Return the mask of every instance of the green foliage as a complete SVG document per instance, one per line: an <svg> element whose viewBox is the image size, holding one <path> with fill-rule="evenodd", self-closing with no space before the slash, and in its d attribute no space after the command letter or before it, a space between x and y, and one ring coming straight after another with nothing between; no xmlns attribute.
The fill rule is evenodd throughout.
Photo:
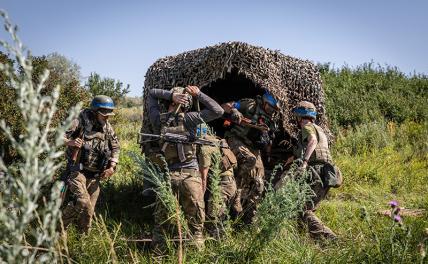
<svg viewBox="0 0 428 264"><path fill-rule="evenodd" d="M55 55L37 57L32 57L32 74L33 86L41 82L41 77L46 70L50 71L48 78L44 83L44 85L40 92L43 95L51 94L59 85L59 96L57 104L57 109L51 123L55 126L59 125L68 115L69 111L78 102L88 103L89 99L89 94L80 85L77 72L77 66L73 66L71 62L67 62L66 58L57 54ZM3 96L0 99L0 115L12 129L12 134L17 137L24 132L23 119L18 107L15 103L17 96L16 90L12 89L4 75L0 75L0 91ZM4 149L4 161L8 164L17 158L16 153L10 146L10 142L2 135L0 135L0 143ZM12 67L16 63L6 55L0 52L0 59L2 63L6 63ZM25 69L20 65L18 73L12 72L12 78L17 79L25 78ZM58 61L62 64L57 65Z"/></svg>
<svg viewBox="0 0 428 264"><path fill-rule="evenodd" d="M5 30L12 36L12 44L0 39L0 45L6 50L15 56L21 71L20 75L16 76L10 60L3 58L4 63L0 64L3 80L7 85L5 89L14 91L13 103L19 112L22 126L19 136L15 136L5 120L0 120L0 130L18 157L13 163L5 164L4 160L0 158L1 183L0 190L0 263L50 263L55 262L59 259L57 226L60 215L60 183L54 184L50 191L49 200L42 196L41 188L52 181L53 176L61 165L59 158L64 154L61 150L64 142L63 135L73 119L77 117L79 106L70 109L70 113L62 126L53 125L54 115L57 109L56 105L59 98L59 88L54 89L50 94L43 93L49 74L48 70L43 71L34 83L34 68L33 61L27 56L22 44L16 33L16 27L11 24L6 13L0 11L4 21Z"/></svg>
<svg viewBox="0 0 428 264"><path fill-rule="evenodd" d="M101 95L106 95L111 97L116 104L119 104L121 100L123 100L125 95L129 93L130 86L129 84L125 87L123 87L123 83L118 80L117 81L111 78L101 78L99 74L95 73L91 73L86 84L85 85L92 96Z"/></svg>
<svg viewBox="0 0 428 264"><path fill-rule="evenodd" d="M418 122L428 120L428 109L426 106L428 102L428 77L424 75L416 75L406 76L396 68L392 67L383 67L379 66L375 67L372 62L352 69L346 66L339 69L332 69L328 64L320 65L321 75L327 99L326 101L327 113L334 131L337 131L341 127L355 126L375 121L390 121L401 123L406 120L410 120Z"/></svg>

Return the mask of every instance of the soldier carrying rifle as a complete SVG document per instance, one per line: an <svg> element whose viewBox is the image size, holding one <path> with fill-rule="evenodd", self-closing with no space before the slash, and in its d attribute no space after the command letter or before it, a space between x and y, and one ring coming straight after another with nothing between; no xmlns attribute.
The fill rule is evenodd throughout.
<svg viewBox="0 0 428 264"><path fill-rule="evenodd" d="M148 105L147 109L152 129L155 133L160 135L175 134L181 135L190 140L181 142L182 141L167 140L164 137L157 141L159 154L158 152L156 156L162 155L167 164L172 190L177 197L180 204L184 212L194 244L198 247L202 247L204 243L203 234L203 225L205 218L205 206L203 198L202 183L198 163L196 157L196 145L192 142L196 137L197 126L202 123L211 121L222 116L223 110L219 104L203 93L195 86L187 86L186 88L176 87L170 91L159 89L150 89L148 97ZM153 246L156 251L163 251L165 248L165 236L167 225L166 210L163 206L162 202L157 198L155 209L155 226L153 232ZM194 97L206 107L201 111L191 111ZM159 99L170 101L168 111L169 112L161 114Z"/></svg>
<svg viewBox="0 0 428 264"><path fill-rule="evenodd" d="M78 230L87 233L91 225L91 221L100 190L99 185L100 180L105 180L112 176L116 170L116 166L119 160L119 154L120 148L118 139L112 127L108 121L109 117L114 115L113 110L115 108L113 100L109 97L104 95L98 95L93 98L90 109L85 109L81 111L77 119L73 120L72 127L65 133L65 143L67 147L67 169L65 175L65 182L68 189L73 198L65 207L63 211L63 222L65 229L70 224L74 222L78 225Z"/></svg>
<svg viewBox="0 0 428 264"><path fill-rule="evenodd" d="M236 179L238 191L237 195L241 198L243 213L243 220L246 224L251 223L255 214L257 205L261 200L264 189L264 168L261 156L261 150L270 148L274 131L276 130L275 115L279 109L277 100L270 94L267 91L263 96L259 96L255 99L249 98L241 99L235 102L229 102L222 105L225 111L230 117L230 119L233 123L230 131L226 132L225 137L238 162L238 167L236 175Z"/></svg>

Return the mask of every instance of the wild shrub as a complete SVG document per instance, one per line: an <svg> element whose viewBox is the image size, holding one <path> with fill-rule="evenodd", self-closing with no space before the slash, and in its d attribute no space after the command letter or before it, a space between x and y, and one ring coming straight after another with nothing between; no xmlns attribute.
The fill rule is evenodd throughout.
<svg viewBox="0 0 428 264"><path fill-rule="evenodd" d="M354 127L366 123L384 121L389 122L391 121L400 124L406 120L410 120L420 122L428 119L428 108L426 107L428 100L428 76L420 74L415 74L407 76L394 67L388 67L376 66L372 63L367 63L353 69L347 66L337 69L332 68L328 65L322 65L321 70L321 74L326 95L326 105L329 118L334 131L350 126Z"/></svg>
<svg viewBox="0 0 428 264"><path fill-rule="evenodd" d="M26 54L22 44L16 33L16 28L11 23L6 13L1 11L6 31L11 35L12 43L2 40L0 42L1 46L16 57L16 61L21 69L21 75L17 77L11 64L0 64L0 69L7 78L8 87L13 90L16 96L16 104L19 111L23 129L19 136L14 136L13 132L4 120L0 120L0 129L15 151L18 158L15 162L6 165L3 159L0 159L0 172L3 176L0 194L0 256L1 262L14 263L50 262L57 261L60 253L57 249L57 226L60 215L60 184L54 184L48 201L44 196L40 205L39 201L41 197L41 187L51 181L55 172L61 165L58 160L63 154L61 147L64 143L63 138L64 132L71 124L72 119L77 116L79 107L71 109L68 117L62 126L53 126L53 120L57 109L56 105L59 99L59 87L55 88L50 96L42 92L49 77L49 71L45 70L36 83L33 82L33 67L31 58Z"/></svg>

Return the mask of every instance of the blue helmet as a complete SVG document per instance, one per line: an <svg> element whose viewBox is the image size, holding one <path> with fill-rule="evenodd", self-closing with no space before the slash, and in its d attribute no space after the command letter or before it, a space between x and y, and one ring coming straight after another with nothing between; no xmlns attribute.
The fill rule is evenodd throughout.
<svg viewBox="0 0 428 264"><path fill-rule="evenodd" d="M277 100L267 91L266 91L262 98L264 103L265 102L268 103L268 104L277 110L279 109L279 105Z"/></svg>
<svg viewBox="0 0 428 264"><path fill-rule="evenodd" d="M103 115L106 116L111 116L115 114L112 112L115 108L114 102L113 101L109 96L103 95L96 95L91 102L91 108L94 112L98 112Z"/></svg>
<svg viewBox="0 0 428 264"><path fill-rule="evenodd" d="M306 101L302 101L298 103L298 104L292 111L296 116L303 117L307 117L311 118L316 119L317 114L315 106L310 102Z"/></svg>

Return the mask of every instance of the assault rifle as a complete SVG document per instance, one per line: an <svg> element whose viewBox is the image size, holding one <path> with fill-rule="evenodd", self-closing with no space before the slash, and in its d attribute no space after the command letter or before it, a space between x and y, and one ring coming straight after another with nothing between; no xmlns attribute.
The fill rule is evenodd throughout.
<svg viewBox="0 0 428 264"><path fill-rule="evenodd" d="M60 191L61 207L66 199L66 198L68 190L67 180L71 172L79 171L82 169L82 165L80 161L81 148L73 147L72 150L71 155L72 156L68 158L66 169L62 176L60 180L64 182L64 185ZM84 129L83 127L79 134L79 138L84 138Z"/></svg>
<svg viewBox="0 0 428 264"><path fill-rule="evenodd" d="M270 130L268 126L265 124L258 124L250 119L243 117L242 116L240 125L252 128L259 130L263 132L267 132ZM225 120L224 126L230 126L232 122L233 123L236 123L231 118L227 117L223 117Z"/></svg>
<svg viewBox="0 0 428 264"><path fill-rule="evenodd" d="M141 139L144 138L152 138L148 140L140 140L140 143L144 143L153 141L162 140L168 142L186 144L191 144L206 145L218 147L223 148L229 148L229 146L223 142L219 140L210 140L198 138L191 138L187 136L171 133L166 133L159 135L153 134L139 133Z"/></svg>

